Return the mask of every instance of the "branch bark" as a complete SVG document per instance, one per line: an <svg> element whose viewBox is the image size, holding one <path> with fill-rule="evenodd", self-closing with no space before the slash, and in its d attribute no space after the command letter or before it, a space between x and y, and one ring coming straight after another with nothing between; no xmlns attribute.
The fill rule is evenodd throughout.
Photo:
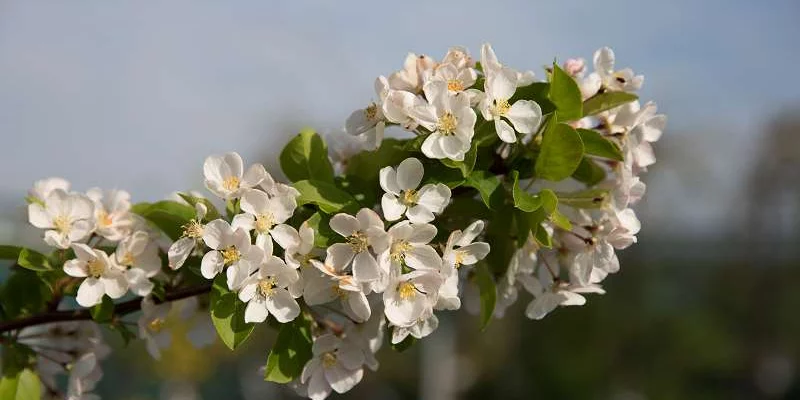
<svg viewBox="0 0 800 400"><path fill-rule="evenodd" d="M0 333L18 330L27 327L57 322L87 320L91 320L91 310L87 308L82 309L55 311L50 311L19 319L0 322ZM174 301L207 293L210 291L212 284L210 282L206 284L179 289L165 294L163 302L154 297L154 303L159 304ZM114 316L123 316L140 310L141 306L141 297L116 304L114 308Z"/></svg>

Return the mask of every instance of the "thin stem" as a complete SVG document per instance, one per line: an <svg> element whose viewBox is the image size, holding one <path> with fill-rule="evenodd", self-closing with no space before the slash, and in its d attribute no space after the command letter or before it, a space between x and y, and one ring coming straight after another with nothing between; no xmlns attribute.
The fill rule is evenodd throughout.
<svg viewBox="0 0 800 400"><path fill-rule="evenodd" d="M92 319L90 309L86 308L82 309L45 312L28 317L14 320L0 322L0 333L8 332L22 329L22 328L56 322L88 320ZM165 295L164 302L154 297L154 302L157 304L174 301L207 293L211 290L211 282L208 283L176 290ZM123 316L140 310L141 306L141 298L136 298L131 300L119 303L115 305L113 314L116 316Z"/></svg>

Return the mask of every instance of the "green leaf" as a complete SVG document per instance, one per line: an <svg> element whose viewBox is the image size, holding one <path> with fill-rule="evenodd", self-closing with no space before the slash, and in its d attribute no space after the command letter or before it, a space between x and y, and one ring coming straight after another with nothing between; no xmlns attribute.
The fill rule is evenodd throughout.
<svg viewBox="0 0 800 400"><path fill-rule="evenodd" d="M487 218L489 222L486 231L486 242L491 243L491 250L486 258L486 263L491 269L492 273L496 276L502 276L508 268L509 263L517 248L512 240L509 240L509 233L513 232L514 214L515 208L510 204L504 204L497 209ZM473 215L466 213L467 216Z"/></svg>
<svg viewBox="0 0 800 400"><path fill-rule="evenodd" d="M523 211L528 212L534 211L542 206L542 200L540 197L527 192L519 187L519 171L512 171L513 185L512 193L515 207Z"/></svg>
<svg viewBox="0 0 800 400"><path fill-rule="evenodd" d="M400 342L395 344L395 343L391 344L391 348L395 351L401 353L407 350L415 343L416 343L417 339L410 335L409 335Z"/></svg>
<svg viewBox="0 0 800 400"><path fill-rule="evenodd" d="M573 178L590 186L592 186L604 180L606 176L605 170L594 161L587 157L583 157L583 158L572 176Z"/></svg>
<svg viewBox="0 0 800 400"><path fill-rule="evenodd" d="M554 103L557 109L558 121L570 121L582 118L582 105L580 89L574 79L560 68L554 61L550 85L549 96L550 100Z"/></svg>
<svg viewBox="0 0 800 400"><path fill-rule="evenodd" d="M542 207L549 216L552 222L557 226L565 230L571 230L571 223L568 218L559 212L558 207L558 198L552 190L548 189L543 189L539 195L543 201Z"/></svg>
<svg viewBox="0 0 800 400"><path fill-rule="evenodd" d="M34 271L46 271L53 270L46 256L38 252L26 248L22 248L19 253L17 264L27 269Z"/></svg>
<svg viewBox="0 0 800 400"><path fill-rule="evenodd" d="M313 180L333 183L334 179L334 175L333 168L328 157L327 146L320 136L310 129L307 129L302 131L287 144L282 151L279 158L281 167L285 175L293 182L304 180Z"/></svg>
<svg viewBox="0 0 800 400"><path fill-rule="evenodd" d="M638 96L632 93L609 91L597 94L586 100L583 104L583 115L588 116L597 114L601 112L606 111L624 104L637 100Z"/></svg>
<svg viewBox="0 0 800 400"><path fill-rule="evenodd" d="M610 140L605 138L601 133L595 130L585 129L577 129L578 134L579 134L584 145L585 153L590 155L621 161L625 160L621 151L621 150L617 144Z"/></svg>
<svg viewBox="0 0 800 400"><path fill-rule="evenodd" d="M473 141L472 145L469 151L466 153L463 161L456 161L449 159L445 158L440 160L442 164L450 168L459 169L461 172L463 177L468 177L472 171L474 167L477 155L477 151L478 145L477 141Z"/></svg>
<svg viewBox="0 0 800 400"><path fill-rule="evenodd" d="M322 248L326 248L335 242L336 238L342 238L332 230L329 225L330 217L324 214L316 212L304 222L309 225L308 226L314 230L314 246Z"/></svg>
<svg viewBox="0 0 800 400"><path fill-rule="evenodd" d="M485 263L477 266L473 269L474 273L473 278L479 289L480 297L480 312L481 330L485 330L492 317L495 307L497 294L494 280L491 273Z"/></svg>
<svg viewBox="0 0 800 400"><path fill-rule="evenodd" d="M52 298L52 291L46 282L44 282L36 272L26 269L17 269L5 280L0 299L7 318L11 319L22 316L34 314L43 310L46 304Z"/></svg>
<svg viewBox="0 0 800 400"><path fill-rule="evenodd" d="M318 206L320 210L328 214L343 212L355 211L358 207L358 203L351 195L335 186L334 184L321 181L307 180L301 180L293 183L294 188L300 192L300 196L297 199L298 206L306 204L314 204Z"/></svg>
<svg viewBox="0 0 800 400"><path fill-rule="evenodd" d="M193 207L195 207L197 203L201 203L207 208L207 212L204 218L205 220L209 221L217 219L221 217L221 215L214 204L209 201L208 199L194 196L190 194L179 192L178 194L182 199L188 203Z"/></svg>
<svg viewBox="0 0 800 400"><path fill-rule="evenodd" d="M580 163L584 153L583 144L579 134L571 127L565 124L556 122L556 118L552 118L543 134L541 146L541 150L536 160L535 171L537 177L552 181L560 181L571 176Z"/></svg>
<svg viewBox="0 0 800 400"><path fill-rule="evenodd" d="M110 322L113 316L114 312L114 304L112 299L107 296L103 296L101 303L94 306L90 310L92 318L95 322L102 323L106 323Z"/></svg>
<svg viewBox="0 0 800 400"><path fill-rule="evenodd" d="M41 384L38 376L32 369L23 369L17 374L10 376L5 374L0 381L0 399L7 400L39 400L41 397Z"/></svg>
<svg viewBox="0 0 800 400"><path fill-rule="evenodd" d="M237 294L228 289L225 274L222 273L214 280L210 295L210 304L209 306L213 324L220 338L226 346L233 350L243 343L251 334L255 325L251 323L244 323L245 304L239 300Z"/></svg>
<svg viewBox="0 0 800 400"><path fill-rule="evenodd" d="M487 171L478 170L472 172L465 182L465 185L477 189L485 205L490 209L496 209L500 207L504 199L504 192L501 181L499 177Z"/></svg>
<svg viewBox="0 0 800 400"><path fill-rule="evenodd" d="M590 209L601 208L605 206L609 199L609 193L608 189L589 189L581 191L566 193L557 193L558 201L562 204L576 208Z"/></svg>
<svg viewBox="0 0 800 400"><path fill-rule="evenodd" d="M287 383L299 377L305 365L312 357L312 343L310 322L301 315L291 322L282 324L275 343L268 356L264 380L279 383Z"/></svg>
<svg viewBox="0 0 800 400"><path fill-rule="evenodd" d="M154 203L139 203L134 205L131 210L135 213L143 217L162 231L170 238L176 240L181 237L183 231L182 227L195 217L195 211L193 207L188 205L173 201L165 200Z"/></svg>
<svg viewBox="0 0 800 400"><path fill-rule="evenodd" d="M552 248L552 238L547 231L542 225L537 225L534 234L534 239L540 246L548 248Z"/></svg>

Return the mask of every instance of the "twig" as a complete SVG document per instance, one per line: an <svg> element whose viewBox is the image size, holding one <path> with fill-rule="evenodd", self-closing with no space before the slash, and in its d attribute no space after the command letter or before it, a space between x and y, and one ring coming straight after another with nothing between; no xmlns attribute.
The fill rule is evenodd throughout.
<svg viewBox="0 0 800 400"><path fill-rule="evenodd" d="M0 322L0 333L18 330L26 327L57 322L87 320L91 319L91 310L87 308L82 309L57 311L51 311L38 314L29 317L13 320ZM154 302L157 304L174 301L207 293L211 290L211 282L206 284L179 289L169 293L166 293L164 301L154 298ZM121 316L138 311L141 307L141 298L136 298L131 300L119 303L115 305L113 314L116 316Z"/></svg>

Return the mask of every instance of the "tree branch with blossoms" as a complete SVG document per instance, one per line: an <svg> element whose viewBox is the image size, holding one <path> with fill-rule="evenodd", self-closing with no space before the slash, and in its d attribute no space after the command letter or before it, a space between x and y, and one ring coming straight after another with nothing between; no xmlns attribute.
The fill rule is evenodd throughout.
<svg viewBox="0 0 800 400"><path fill-rule="evenodd" d="M500 62L489 44L483 46L477 63L464 48L451 48L441 60L410 53L400 71L375 79L376 99L346 119L345 135L326 139L306 130L291 139L279 155L281 170L291 183L278 182L261 164L248 164L235 152L209 156L203 164L204 185L212 195L177 193L167 201L132 204L127 191L91 189L84 193L72 190L68 181L54 177L36 182L27 197L29 223L43 231L44 242L55 249L49 254L15 246L0 246L0 258L14 262L0 292L0 331L4 353L0 398L38 398L60 394L75 398L91 394L99 376L100 361L108 353L96 326L106 326L127 340L142 339L155 359L170 341L167 320L199 314L221 342L235 350L263 323L279 332L264 369L265 380L288 384L300 394L316 400L347 391L360 382L366 368L376 371L384 337L399 352L436 331L440 313L465 308L479 315L477 327L484 330L493 318L501 318L523 289L531 298L524 315L539 320L559 307L585 304L587 293L605 293L600 282L621 268L615 252L634 244L641 225L631 207L644 196L645 186L638 176L655 162L652 146L661 136L666 120L653 103L640 104L635 93L644 81L630 69L615 70L615 53L604 47L593 56L594 72L587 74L582 58L547 66L541 81L531 71L518 71ZM58 385L57 374L68 374L66 387ZM386 138L386 129L408 133ZM138 312L136 323L123 319Z"/></svg>

